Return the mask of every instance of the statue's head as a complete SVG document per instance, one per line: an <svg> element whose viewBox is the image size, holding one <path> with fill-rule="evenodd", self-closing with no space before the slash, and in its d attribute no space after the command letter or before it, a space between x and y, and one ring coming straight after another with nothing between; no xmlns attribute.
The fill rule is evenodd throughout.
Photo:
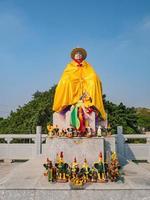
<svg viewBox="0 0 150 200"><path fill-rule="evenodd" d="M71 58L73 59L80 60L82 60L80 59L85 60L87 56L87 53L85 49L81 48L76 48L74 49L73 49L71 53Z"/></svg>

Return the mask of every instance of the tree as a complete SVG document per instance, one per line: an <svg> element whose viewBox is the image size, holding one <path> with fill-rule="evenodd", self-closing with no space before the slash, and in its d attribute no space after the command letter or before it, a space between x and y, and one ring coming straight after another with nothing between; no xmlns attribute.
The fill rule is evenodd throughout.
<svg viewBox="0 0 150 200"><path fill-rule="evenodd" d="M47 128L47 123L52 123L53 112L52 109L55 91L56 85L55 85L48 91L40 92L38 91L33 94L32 98L33 99L23 106L19 106L15 112L11 110L10 116L6 119L0 120L0 134L15 133L35 133L36 127L37 125L41 125L43 129L43 133L47 133L46 126ZM117 126L122 125L126 133L137 133L138 127L137 119L138 119L135 108L127 108L122 102L118 105L115 104L107 100L106 99L106 95L103 95L104 104L108 115L108 121L110 125L112 132L112 133L116 133Z"/></svg>

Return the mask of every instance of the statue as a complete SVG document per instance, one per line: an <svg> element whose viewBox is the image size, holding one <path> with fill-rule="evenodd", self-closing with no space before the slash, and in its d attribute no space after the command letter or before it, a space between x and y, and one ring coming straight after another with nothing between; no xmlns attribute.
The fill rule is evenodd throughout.
<svg viewBox="0 0 150 200"><path fill-rule="evenodd" d="M72 180L73 177L73 179L77 177L79 170L79 164L77 162L76 157L75 157L73 162L71 164L71 175L70 175Z"/></svg>
<svg viewBox="0 0 150 200"><path fill-rule="evenodd" d="M82 48L76 48L72 50L71 55L72 60L66 67L56 88L54 100L53 109L56 113L63 113L65 114L68 110L72 109L71 118L71 124L75 129L80 131L82 137L85 132L87 127L89 127L89 123L90 117L91 112L100 113L103 120L106 120L106 113L104 109L103 101L102 96L102 86L101 81L96 73L90 64L86 61L85 60L87 56L87 52ZM74 119L74 122L73 119L73 115L74 117L78 116L78 119ZM62 122L62 119L59 120ZM69 127L64 127L67 128Z"/></svg>
<svg viewBox="0 0 150 200"><path fill-rule="evenodd" d="M102 154L100 151L99 158L98 162L94 164L94 167L97 169L98 173L98 180L97 181L102 183L105 182L106 182L105 176L105 172L104 163L102 158Z"/></svg>
<svg viewBox="0 0 150 200"><path fill-rule="evenodd" d="M101 131L102 128L99 124L97 132L97 136L100 137L102 136L102 129Z"/></svg>
<svg viewBox="0 0 150 200"><path fill-rule="evenodd" d="M62 182L63 183L68 181L69 172L68 170L69 166L68 164L64 162L63 156L63 152L60 152L60 157L57 153L56 157L56 161L55 165L57 169L57 180L58 182Z"/></svg>
<svg viewBox="0 0 150 200"><path fill-rule="evenodd" d="M91 183L92 182L97 182L98 174L96 168L93 166L90 171L89 174Z"/></svg>
<svg viewBox="0 0 150 200"><path fill-rule="evenodd" d="M117 181L120 177L120 171L119 173L120 166L116 153L117 152L112 152L111 158L111 162L110 162L108 170L109 178L112 182L113 182Z"/></svg>
<svg viewBox="0 0 150 200"><path fill-rule="evenodd" d="M45 166L46 172L43 174L46 176L48 176L48 181L51 182L55 182L56 180L56 169L53 165L51 159L50 161L48 157L46 163L43 164L44 168Z"/></svg>
<svg viewBox="0 0 150 200"><path fill-rule="evenodd" d="M48 133L48 135L51 139L53 136L53 131L54 129L52 125L48 124L47 127Z"/></svg>
<svg viewBox="0 0 150 200"><path fill-rule="evenodd" d="M89 182L89 178L90 168L86 159L85 157L84 162L80 171L80 175L81 173L84 181L84 183Z"/></svg>

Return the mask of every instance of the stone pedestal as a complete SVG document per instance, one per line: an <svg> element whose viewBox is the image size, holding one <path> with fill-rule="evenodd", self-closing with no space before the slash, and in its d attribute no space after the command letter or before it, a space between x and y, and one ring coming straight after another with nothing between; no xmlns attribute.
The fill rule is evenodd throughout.
<svg viewBox="0 0 150 200"><path fill-rule="evenodd" d="M64 153L64 160L69 163L73 161L74 157L76 157L78 162L81 163L83 163L85 157L90 165L91 164L97 161L99 153L102 152L102 155L104 155L104 139L103 137L99 138L95 137L96 138L70 138L72 139L64 138L47 138L47 140L43 150L43 154L45 151L45 155L46 155L51 159L54 161L56 157L56 154L61 152L62 150Z"/></svg>

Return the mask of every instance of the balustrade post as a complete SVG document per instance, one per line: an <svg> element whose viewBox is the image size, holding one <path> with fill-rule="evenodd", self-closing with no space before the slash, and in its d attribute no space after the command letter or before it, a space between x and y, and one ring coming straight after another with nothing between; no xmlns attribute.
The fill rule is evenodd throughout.
<svg viewBox="0 0 150 200"><path fill-rule="evenodd" d="M116 136L117 140L117 151L120 155L124 157L125 155L125 151L124 147L125 139L123 133L123 127L122 126L118 126L117 129L117 138Z"/></svg>
<svg viewBox="0 0 150 200"><path fill-rule="evenodd" d="M150 164L150 133L145 134L148 136L146 140L146 142L148 145L148 159L147 160Z"/></svg>
<svg viewBox="0 0 150 200"><path fill-rule="evenodd" d="M42 127L41 126L37 126L36 129L36 155L40 155L42 152Z"/></svg>

